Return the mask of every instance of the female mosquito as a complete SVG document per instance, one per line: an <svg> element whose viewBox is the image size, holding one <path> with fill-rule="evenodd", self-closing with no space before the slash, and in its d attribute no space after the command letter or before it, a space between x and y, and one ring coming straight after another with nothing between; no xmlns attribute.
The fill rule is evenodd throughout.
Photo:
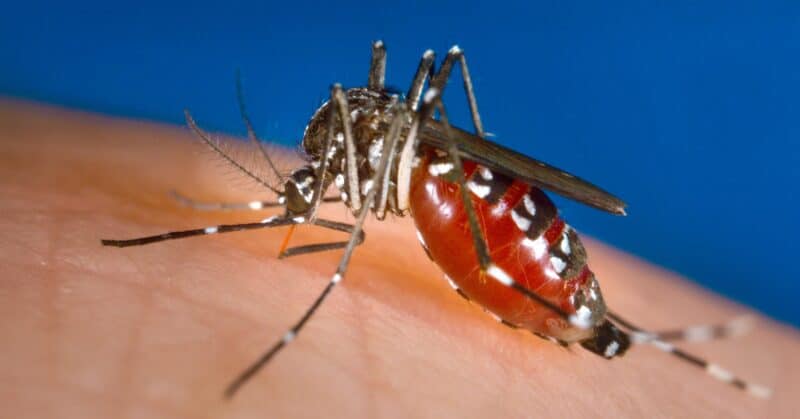
<svg viewBox="0 0 800 419"><path fill-rule="evenodd" d="M227 387L225 394L228 399L297 335L337 284L343 280L354 249L364 241L363 223L369 212L382 221L389 211L398 216L412 215L421 245L460 295L480 305L506 326L525 329L564 346L575 343L609 360L622 355L634 344L647 344L705 370L715 378L760 397L768 397L769 389L745 382L719 366L676 348L668 340L705 340L739 333L746 327L742 321L659 333L648 332L607 309L596 277L588 267L585 250L576 232L559 217L557 210L542 188L613 214L624 215L625 203L611 194L571 174L518 153L486 139L464 53L456 45L450 49L437 72L433 50L424 52L407 93L403 97L385 88L386 50L381 41L374 42L367 86L344 90L338 83L332 86L329 99L312 115L301 143L309 161L283 179L263 147L265 161L282 183L282 187L272 185L240 165L199 128L187 111L187 125L223 158L276 194L277 202L254 201L245 204L219 205L199 204L181 197L185 203L203 209L284 207L284 213L259 222L215 226L127 240L102 240L103 245L125 247L193 236L281 226L291 226L278 256L284 257L343 248L345 252L328 284L304 315L279 340ZM459 63L475 132L470 133L450 125L441 99L453 66ZM347 241L314 244L287 248L288 239L297 224L310 224L351 234ZM320 218L316 213L321 202L343 202L356 217L353 225ZM260 145L245 110L239 86L239 105L251 140ZM325 196L331 184L339 190L339 197Z"/></svg>

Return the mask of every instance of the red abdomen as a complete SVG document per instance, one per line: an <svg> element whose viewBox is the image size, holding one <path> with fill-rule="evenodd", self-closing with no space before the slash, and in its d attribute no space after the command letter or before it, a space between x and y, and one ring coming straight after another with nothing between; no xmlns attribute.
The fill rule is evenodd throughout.
<svg viewBox="0 0 800 419"><path fill-rule="evenodd" d="M576 233L559 218L555 206L542 191L525 183L514 180L469 161L464 161L464 170L468 189L493 262L523 286L551 301L570 314L578 310L590 310L592 321L600 321L606 312L596 279L587 266L585 251ZM422 241L432 259L464 295L508 323L567 342L573 342L589 337L592 331L573 328L557 315L514 290L481 273L458 183L453 181L454 172L448 159L437 157L434 151L430 150L423 153L412 175L410 198L411 211Z"/></svg>

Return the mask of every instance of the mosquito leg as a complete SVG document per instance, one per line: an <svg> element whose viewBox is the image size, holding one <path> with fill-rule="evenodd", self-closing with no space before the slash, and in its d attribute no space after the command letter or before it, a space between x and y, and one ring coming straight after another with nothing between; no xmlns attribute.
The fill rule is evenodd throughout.
<svg viewBox="0 0 800 419"><path fill-rule="evenodd" d="M191 199L176 191L172 190L169 193L170 197L177 201L181 205L200 211L221 211L244 210L251 210L255 211L270 208L283 206L280 197L278 201L265 201L257 200L246 202L202 202Z"/></svg>
<svg viewBox="0 0 800 419"><path fill-rule="evenodd" d="M456 144L452 139L452 133L444 106L441 101L440 92L433 86L426 93L424 99L423 110L417 115L425 120L432 112L433 106L438 106L442 122L449 140L446 151L452 160L454 167L455 178L460 187L462 198L478 259L482 272L491 278L521 293L527 298L551 310L574 326L585 329L591 327L588 317L575 314L569 314L553 303L519 284L503 270L492 262L491 258L470 197L463 171L462 162L459 155Z"/></svg>
<svg viewBox="0 0 800 419"><path fill-rule="evenodd" d="M283 226L299 223L291 218L277 217L271 217L259 222L211 226L204 228L163 233L162 234L131 239L115 240L104 239L100 241L104 246L125 247L143 245L163 241L197 236L231 232Z"/></svg>
<svg viewBox="0 0 800 419"><path fill-rule="evenodd" d="M355 211L361 208L361 196L358 183L359 182L356 155L356 148L353 133L352 123L350 119L348 103L343 91L341 85L337 83L332 87L331 96L332 103L331 112L335 109L339 113L342 124L342 132L336 135L343 135L345 144L347 193L350 201L349 205L351 209Z"/></svg>
<svg viewBox="0 0 800 419"><path fill-rule="evenodd" d="M753 318L749 316L741 316L724 323L718 324L700 325L690 326L679 329L649 332L649 336L642 335L640 339L646 339L650 337L658 340L667 341L703 342L707 341L742 336L752 329L753 325Z"/></svg>
<svg viewBox="0 0 800 419"><path fill-rule="evenodd" d="M644 343L649 344L659 350L672 355L696 367L703 369L708 374L714 378L749 393L750 395L761 398L769 398L771 394L771 390L760 385L746 382L729 371L720 366L678 348L669 343L659 339L653 338L653 334L636 326L612 312L608 310L606 317L613 322L629 330L629 338L632 343Z"/></svg>
<svg viewBox="0 0 800 419"><path fill-rule="evenodd" d="M435 52L429 49L424 52L406 96L406 101L410 104L411 110L416 111L418 110L424 84L426 79L433 76L432 70L433 71L435 59Z"/></svg>
<svg viewBox="0 0 800 419"><path fill-rule="evenodd" d="M305 254L345 248L350 241L335 242L311 244L288 248L279 254L280 259ZM351 234L353 233L353 225L322 219L315 219L309 223L322 227ZM365 234L363 230L357 239L356 246L362 244L365 239Z"/></svg>
<svg viewBox="0 0 800 419"><path fill-rule="evenodd" d="M340 261L334 274L322 292L299 320L286 332L282 338L278 341L248 368L244 371L229 385L224 394L227 399L233 397L240 388L265 365L283 348L295 339L309 320L328 296L335 286L341 282L345 274L353 252L361 236L364 222L377 193L377 188L372 188L367 192L364 204L358 211L355 223L352 227L352 233ZM377 169L373 181L380 179L389 168L388 161L390 156L384 152L381 158ZM391 125L402 124L406 116L402 107ZM386 139L394 148L398 141L399 134ZM342 116L343 120L349 114L345 113ZM400 129L394 129L399 133Z"/></svg>
<svg viewBox="0 0 800 419"><path fill-rule="evenodd" d="M411 105L411 109L415 111L418 109L422 92L426 78L431 77L431 87L435 87L442 93L449 78L455 60L459 61L461 68L464 89L466 94L476 135L483 138L485 134L478 109L477 103L471 78L464 53L458 46L453 46L449 51L443 62L442 66L439 71L435 76L432 73L435 56L433 50L428 50L424 52L407 95L407 100Z"/></svg>
<svg viewBox="0 0 800 419"><path fill-rule="evenodd" d="M386 141L384 145L381 156L388 155L387 161L387 165L390 169L385 170L382 176L376 177L379 182L377 185L378 189L374 213L378 220L384 220L386 213L386 208L389 197L392 168L397 158L397 147L398 141ZM402 128L406 125L405 121L406 115L404 105L399 105L401 108L394 120L387 133L387 138L399 138ZM397 103L393 103L393 107L398 107Z"/></svg>
<svg viewBox="0 0 800 419"><path fill-rule="evenodd" d="M464 89L466 93L476 135L484 139L485 134L479 113L473 86L464 53L456 44L448 52L438 73L431 81L431 87L437 88L441 92L443 92L450 75L454 61L458 59L461 69Z"/></svg>
<svg viewBox="0 0 800 419"><path fill-rule="evenodd" d="M237 100L239 107L241 117L245 123L250 141L254 143L258 148L274 174L280 183L284 182L283 177L274 164L263 144L259 139L256 134L251 121L246 111L243 90L239 71L237 69L236 76L236 84Z"/></svg>
<svg viewBox="0 0 800 419"><path fill-rule="evenodd" d="M278 201L263 201L257 200L246 202L202 202L194 200L176 191L172 190L168 194L181 205L200 211L225 211L248 210L256 211L270 208L281 207L285 206L283 200L279 197ZM326 197L321 200L322 203L341 202L341 197Z"/></svg>
<svg viewBox="0 0 800 419"><path fill-rule="evenodd" d="M335 124L335 110L332 104L327 116L327 133L321 161L315 172L315 177L317 180L317 185L312 196L313 202L310 206L308 211L310 220L315 219L320 204L325 201L324 194L324 189L326 185L325 178L325 173L327 172L331 151L333 147ZM349 118L346 121L343 117L343 125L351 122ZM335 97L335 86L331 93L331 98Z"/></svg>
<svg viewBox="0 0 800 419"><path fill-rule="evenodd" d="M371 90L380 91L384 90L386 63L386 50L382 41L378 40L373 43L372 48L372 54L368 82L368 86Z"/></svg>

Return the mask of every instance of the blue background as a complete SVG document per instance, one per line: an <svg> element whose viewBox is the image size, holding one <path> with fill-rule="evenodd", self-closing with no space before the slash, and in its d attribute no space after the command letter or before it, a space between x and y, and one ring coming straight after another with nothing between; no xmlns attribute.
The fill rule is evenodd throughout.
<svg viewBox="0 0 800 419"><path fill-rule="evenodd" d="M795 298L800 292L794 242L800 232L797 205L800 121L797 104L800 99L800 2L713 2L709 1L629 2L540 2L526 6L485 2L366 3L234 2L211 6L196 1L182 4L140 1L126 7L107 2L26 2L7 3L0 18L0 93L111 114L182 124L182 109L190 107L203 127L243 135L235 99L234 70L242 70L250 113L263 137L289 145L297 144L307 119L336 80L348 87L365 84L371 40L384 39L389 49L387 82L405 91L422 52L431 47L442 55L455 42L466 50L485 125L499 142L587 178L627 200L630 216L617 218L559 199L566 218L582 231L683 274L708 287L794 325L800 324ZM458 80L449 88L446 100L457 124L470 126Z"/></svg>

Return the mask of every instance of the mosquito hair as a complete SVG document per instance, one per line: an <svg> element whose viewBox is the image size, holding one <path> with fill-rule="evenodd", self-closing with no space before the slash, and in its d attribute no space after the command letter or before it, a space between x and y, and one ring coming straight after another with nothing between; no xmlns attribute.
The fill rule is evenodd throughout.
<svg viewBox="0 0 800 419"><path fill-rule="evenodd" d="M284 178L278 170L275 165L269 154L257 136L255 130L247 112L245 103L240 71L237 68L235 77L236 81L236 86L237 100L241 116L246 126L249 140L259 149L261 154L274 174L278 177L279 183L284 183Z"/></svg>
<svg viewBox="0 0 800 419"><path fill-rule="evenodd" d="M229 155L214 142L207 133L202 130L196 123L192 117L188 109L187 108L184 112L187 123L192 131L219 156L225 161L247 176L254 180L276 194L280 195L282 192L251 171L246 168Z"/></svg>

